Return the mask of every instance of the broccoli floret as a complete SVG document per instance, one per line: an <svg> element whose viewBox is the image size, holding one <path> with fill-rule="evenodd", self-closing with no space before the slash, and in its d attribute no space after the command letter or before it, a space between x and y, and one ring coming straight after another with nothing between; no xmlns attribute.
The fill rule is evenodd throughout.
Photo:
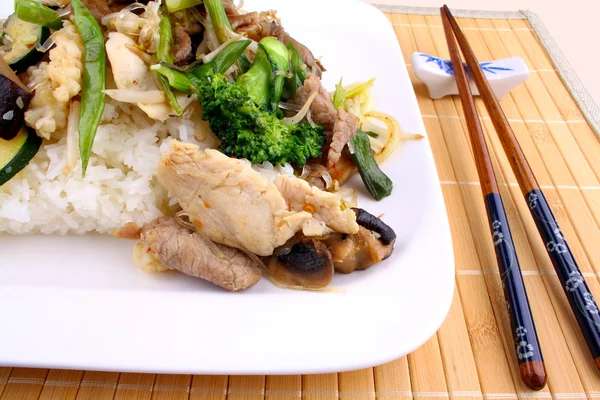
<svg viewBox="0 0 600 400"><path fill-rule="evenodd" d="M221 141L220 150L227 155L239 158L245 158L255 163L260 163L268 161L275 165L280 165L287 162L300 166L304 165L308 159L320 157L325 140L323 132L324 128L320 126L313 127L307 123L287 126L282 119L277 118L276 114L261 109L252 99L244 86L236 82L230 82L224 75L210 72L197 88L197 93L203 108L203 119L208 121L212 130Z"/></svg>

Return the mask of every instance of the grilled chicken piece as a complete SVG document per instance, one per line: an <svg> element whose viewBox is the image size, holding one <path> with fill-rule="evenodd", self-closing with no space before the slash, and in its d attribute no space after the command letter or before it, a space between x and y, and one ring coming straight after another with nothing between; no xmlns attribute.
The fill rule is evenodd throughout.
<svg viewBox="0 0 600 400"><path fill-rule="evenodd" d="M141 238L150 253L167 269L176 270L188 275L204 279L230 291L235 291L245 289L253 285L260 280L262 274L260 269L249 256L237 249L213 243L198 234L183 227L174 219L169 217L160 217L142 229Z"/></svg>
<svg viewBox="0 0 600 400"><path fill-rule="evenodd" d="M261 256L271 255L274 249L284 244L301 229L307 237L324 234L326 223L339 232L356 233L358 229L353 213L335 213L341 206L341 198L337 195L320 191L297 178L281 179L281 193L276 185L254 170L248 161L230 158L216 150L201 150L195 145L183 143L173 140L171 148L162 155L157 174L158 180L178 200L179 204L197 226L200 232L214 242L247 250ZM307 186L290 184L293 179ZM315 216L310 212L319 210Z"/></svg>
<svg viewBox="0 0 600 400"><path fill-rule="evenodd" d="M357 233L359 227L356 221L356 215L350 208L342 210L340 206L340 195L324 191L311 185L305 181L289 175L278 175L274 182L277 188L286 201L291 210L298 211L309 211L315 219L322 222L328 227L336 232L347 233ZM321 224L315 228L319 231L311 232L310 236L319 236L325 233L321 228Z"/></svg>
<svg viewBox="0 0 600 400"><path fill-rule="evenodd" d="M246 249L258 255L265 256L272 254L273 249L285 243L302 225L312 217L310 213L304 212L300 213L288 212L288 207L274 184L252 169L250 164L243 160L232 159L216 150L209 149L202 151L197 146L173 141L172 147L162 155L157 174L160 183L168 189L177 199L182 209L189 213L190 217L202 233L215 242Z"/></svg>

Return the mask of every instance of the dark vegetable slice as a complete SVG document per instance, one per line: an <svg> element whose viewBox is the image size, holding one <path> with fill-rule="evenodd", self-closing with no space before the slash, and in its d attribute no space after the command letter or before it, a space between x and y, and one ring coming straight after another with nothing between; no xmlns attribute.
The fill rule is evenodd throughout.
<svg viewBox="0 0 600 400"><path fill-rule="evenodd" d="M23 126L17 135L11 140L0 140L0 186L7 182L26 166L37 153L43 140L38 137L33 129Z"/></svg>
<svg viewBox="0 0 600 400"><path fill-rule="evenodd" d="M50 36L50 29L21 20L13 13L5 22L3 33L11 38L10 50L3 55L4 59L17 74L25 72L29 67L38 63L43 58L45 53L37 49L38 45L42 45Z"/></svg>
<svg viewBox="0 0 600 400"><path fill-rule="evenodd" d="M270 276L277 282L288 285L296 286L300 286L304 288L319 288L326 287L331 281L333 276L334 270L331 254L325 245L316 239L304 238L296 243L291 243L276 250L274 254L270 259L267 265L267 269Z"/></svg>
<svg viewBox="0 0 600 400"><path fill-rule="evenodd" d="M0 140L8 140L12 139L16 136L23 125L24 119L24 114L31 100L31 94L4 60L0 56Z"/></svg>
<svg viewBox="0 0 600 400"><path fill-rule="evenodd" d="M351 142L354 148L353 158L358 169L365 186L374 199L379 200L390 195L392 191L393 185L392 181L382 172L374 158L371 148L369 137L366 133L359 129Z"/></svg>

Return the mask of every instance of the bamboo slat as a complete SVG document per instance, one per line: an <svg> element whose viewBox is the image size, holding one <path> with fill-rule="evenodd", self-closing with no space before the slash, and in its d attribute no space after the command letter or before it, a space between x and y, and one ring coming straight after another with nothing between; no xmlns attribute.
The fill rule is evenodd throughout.
<svg viewBox="0 0 600 400"><path fill-rule="evenodd" d="M446 321L434 336L410 355L383 365L351 372L298 376L206 376L118 373L12 368L0 368L0 400L27 399L58 400L159 400L168 399L213 400L304 399L308 400L369 399L437 400L554 399L558 400L600 398L600 372L595 368L553 268L484 106L477 102L524 276L548 372L548 386L540 392L531 392L520 381L515 359L515 350L476 170L460 102L454 96L433 101L410 66L410 54L417 51L447 58L448 54L440 17L387 13L403 52L427 131L427 138L434 154L452 234L456 267L455 295ZM520 55L531 70L530 78L500 102L569 243L592 292L600 299L600 164L600 141L583 116L528 22L520 20L458 18L480 61Z"/></svg>
<svg viewBox="0 0 600 400"><path fill-rule="evenodd" d="M44 385L39 398L41 400L70 400L76 398L79 388L80 383L83 377L83 371L59 370L50 370L45 380Z"/></svg>
<svg viewBox="0 0 600 400"><path fill-rule="evenodd" d="M144 374L122 373L119 377L118 383L114 399L117 400L150 400L152 396L153 388L155 380L155 375L151 374Z"/></svg>

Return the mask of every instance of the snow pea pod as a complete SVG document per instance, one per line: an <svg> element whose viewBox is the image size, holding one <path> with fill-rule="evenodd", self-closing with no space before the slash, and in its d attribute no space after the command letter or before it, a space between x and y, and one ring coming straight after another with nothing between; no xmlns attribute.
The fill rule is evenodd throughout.
<svg viewBox="0 0 600 400"><path fill-rule="evenodd" d="M83 40L85 53L83 58L84 64L83 84L81 98L81 104L79 126L79 148L82 161L82 177L85 175L96 132L104 110L105 104L106 62L106 52L102 32L100 27L87 7L79 0L71 0L74 13L74 21Z"/></svg>
<svg viewBox="0 0 600 400"><path fill-rule="evenodd" d="M171 64L175 61L171 53L173 42L173 32L171 23L168 16L163 16L160 21L159 26L159 36L160 38L156 54L160 62L165 62ZM158 75L158 79L168 100L177 115L182 115L183 111L171 87L167 78L159 74Z"/></svg>

